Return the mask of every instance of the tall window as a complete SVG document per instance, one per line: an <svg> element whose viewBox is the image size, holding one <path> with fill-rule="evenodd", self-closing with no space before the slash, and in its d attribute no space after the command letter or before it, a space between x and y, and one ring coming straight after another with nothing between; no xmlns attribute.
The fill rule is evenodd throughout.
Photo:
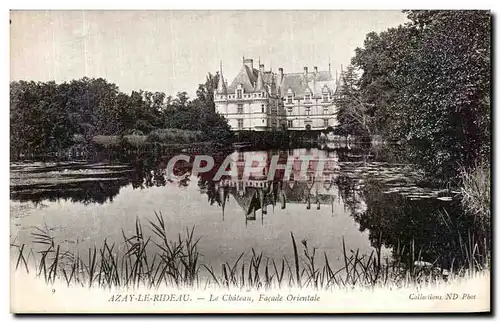
<svg viewBox="0 0 500 323"><path fill-rule="evenodd" d="M310 115L310 107L306 107L305 109L306 115Z"/></svg>
<svg viewBox="0 0 500 323"><path fill-rule="evenodd" d="M287 104L292 104L293 102L293 97L292 96L288 96L287 99Z"/></svg>
<svg viewBox="0 0 500 323"><path fill-rule="evenodd" d="M329 98L328 94L327 93L322 95L323 102L328 102Z"/></svg>
<svg viewBox="0 0 500 323"><path fill-rule="evenodd" d="M261 105L262 114L263 113L265 113L265 105Z"/></svg>
<svg viewBox="0 0 500 323"><path fill-rule="evenodd" d="M243 104L238 104L237 107L237 112L238 114L242 114L243 112Z"/></svg>
<svg viewBox="0 0 500 323"><path fill-rule="evenodd" d="M293 127L293 120L289 120L287 121L288 123L288 127L291 128Z"/></svg>
<svg viewBox="0 0 500 323"><path fill-rule="evenodd" d="M243 129L243 119L238 119L238 129Z"/></svg>
<svg viewBox="0 0 500 323"><path fill-rule="evenodd" d="M242 99L242 89L237 89L237 99Z"/></svg>
<svg viewBox="0 0 500 323"><path fill-rule="evenodd" d="M328 119L324 119L323 121L323 125L324 127L328 127L329 123L328 124Z"/></svg>

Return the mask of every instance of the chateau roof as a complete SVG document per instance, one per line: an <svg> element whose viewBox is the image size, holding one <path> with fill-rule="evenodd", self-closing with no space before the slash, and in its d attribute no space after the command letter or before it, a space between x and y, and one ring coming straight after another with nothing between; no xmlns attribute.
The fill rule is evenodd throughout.
<svg viewBox="0 0 500 323"><path fill-rule="evenodd" d="M247 65L243 65L240 71L228 88L228 92L233 93L237 90L238 84L242 84L243 89L246 93L254 91L254 86L257 80L258 75L258 70L255 69L251 70Z"/></svg>
<svg viewBox="0 0 500 323"><path fill-rule="evenodd" d="M292 91L295 98L303 98L308 90L311 93L313 98L321 98L326 86L327 91L332 95L336 89L337 83L330 71L309 72L306 76L304 73L291 73L283 74L283 79L280 85L277 80L277 74L267 71L261 71L243 64L239 72L229 86L224 90L225 84L219 84L218 93L235 93L240 83L245 93L251 93L257 91L270 91L274 96L278 90L281 97L286 97L289 89Z"/></svg>
<svg viewBox="0 0 500 323"><path fill-rule="evenodd" d="M255 86L255 91L265 91L266 89L264 85L263 74L263 73L259 71L258 73L258 77Z"/></svg>
<svg viewBox="0 0 500 323"><path fill-rule="evenodd" d="M332 93L335 88L335 80L329 71L318 71L315 76L314 72L308 72L307 77L302 73L292 73L284 74L283 80L280 86L280 93L283 97L287 96L288 90L291 90L296 98L304 98L307 89L311 92L313 98L321 98L324 86L328 87L328 92Z"/></svg>
<svg viewBox="0 0 500 323"><path fill-rule="evenodd" d="M265 71L262 73L258 70L254 68L252 69L244 64L240 71L231 83L227 89L227 93L234 93L239 85L237 84L242 84L245 93L250 93L256 91L265 91L268 89L263 85L271 85L276 82L274 81L275 75L270 71ZM258 85L259 74L262 74L262 84Z"/></svg>
<svg viewBox="0 0 500 323"><path fill-rule="evenodd" d="M219 93L227 94L227 89L223 76L222 72L221 70L220 75L217 90L218 94Z"/></svg>

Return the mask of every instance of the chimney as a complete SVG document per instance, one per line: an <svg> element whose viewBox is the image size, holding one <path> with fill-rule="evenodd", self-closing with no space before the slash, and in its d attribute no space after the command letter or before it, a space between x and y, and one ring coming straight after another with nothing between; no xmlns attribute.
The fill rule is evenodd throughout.
<svg viewBox="0 0 500 323"><path fill-rule="evenodd" d="M314 66L314 74L316 75L318 73L318 69L317 66Z"/></svg>
<svg viewBox="0 0 500 323"><path fill-rule="evenodd" d="M260 64L259 67L260 72L263 73L264 73L264 64Z"/></svg>
<svg viewBox="0 0 500 323"><path fill-rule="evenodd" d="M279 84L281 84L283 80L283 68L279 68L278 71L279 69L278 76L279 76L278 79Z"/></svg>
<svg viewBox="0 0 500 323"><path fill-rule="evenodd" d="M308 67L304 67L304 73L307 77L308 71Z"/></svg>
<svg viewBox="0 0 500 323"><path fill-rule="evenodd" d="M246 65L248 67L252 70L253 70L253 59L244 59L243 61L244 65Z"/></svg>

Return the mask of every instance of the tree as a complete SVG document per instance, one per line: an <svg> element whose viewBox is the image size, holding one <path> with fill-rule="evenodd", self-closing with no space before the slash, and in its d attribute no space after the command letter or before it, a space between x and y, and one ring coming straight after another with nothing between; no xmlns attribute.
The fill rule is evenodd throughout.
<svg viewBox="0 0 500 323"><path fill-rule="evenodd" d="M349 65L346 70L341 73L341 79L334 100L338 110L337 117L339 124L339 132L344 135L350 134L355 135L366 135L370 136L372 133L371 128L372 118L368 104L362 101L362 98L359 89L358 82L358 78L355 67L353 65Z"/></svg>
<svg viewBox="0 0 500 323"><path fill-rule="evenodd" d="M214 111L213 93L219 77L208 74L205 84L200 85L197 98L191 101L186 92L179 92L175 98L162 92L132 91L130 95L120 92L116 85L101 78L84 78L58 84L54 82L11 82L10 87L10 132L11 154L16 155L22 152L41 153L59 151L75 144L75 138L81 138L81 143L90 144L97 135L115 135L136 134L149 135L154 129L171 128L200 131L204 140L211 140L223 142L231 139L232 134L225 119Z"/></svg>
<svg viewBox="0 0 500 323"><path fill-rule="evenodd" d="M393 138L407 140L420 146L410 158L438 176L455 176L459 165L469 167L479 159L489 158L491 129L490 120L490 13L485 11L408 11L409 24L378 34L370 33L365 40L364 48L356 50L356 56L352 59L353 64L363 70L359 84L362 101L374 104L373 116L377 131Z"/></svg>
<svg viewBox="0 0 500 323"><path fill-rule="evenodd" d="M202 104L211 109L215 111L214 94L217 88L220 76L217 72L215 75L208 73L205 83L199 85L198 89L196 93L197 95L197 99L201 101Z"/></svg>
<svg viewBox="0 0 500 323"><path fill-rule="evenodd" d="M411 48L413 31L409 28L404 26L400 26L396 28L391 28L379 34L372 32L367 34L363 48L356 48L355 55L352 59L352 63L356 68L360 69L362 73L358 83L359 87L359 93L365 103L371 105L370 114L372 118L372 129L374 133L379 134L391 139L400 140L399 133L396 129L402 128L398 118L393 118L396 111L397 88L395 83L394 74L400 65L402 60Z"/></svg>

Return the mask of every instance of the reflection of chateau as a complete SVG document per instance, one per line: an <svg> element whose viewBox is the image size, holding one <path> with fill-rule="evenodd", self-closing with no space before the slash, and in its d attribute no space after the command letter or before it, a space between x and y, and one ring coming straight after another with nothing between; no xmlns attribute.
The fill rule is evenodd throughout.
<svg viewBox="0 0 500 323"><path fill-rule="evenodd" d="M293 151L283 152L279 155L278 164L286 164L291 157L294 161L290 178L283 178L284 172L278 173L272 181L267 178L272 154L267 152L239 152L233 153L233 160L237 168L238 178L224 178L215 183L214 187L221 203L223 213L227 201L231 195L244 212L247 220L256 220L256 212L260 210L262 216L267 214L268 205L274 207L279 204L283 210L287 203L304 204L307 210L313 207L319 210L322 205L332 205L335 198L338 194L338 189L334 183L336 177L337 163L337 159L334 154L329 156L327 151L316 150L297 149ZM324 178L317 180L314 165L314 161L309 163L305 178L301 179L297 177L303 166L301 159L305 156L315 159L321 159L325 160ZM253 166L262 165L262 173L252 173L248 178L244 178L245 165L249 164L249 160L254 161Z"/></svg>
<svg viewBox="0 0 500 323"><path fill-rule="evenodd" d="M229 156L232 160L237 169L236 174L240 180L244 177L245 167L248 172L250 167L260 168L262 173L250 172L248 185L252 185L251 180L264 180L268 179L268 175L270 168L273 156L278 156L277 164L283 166L289 163L292 165L290 178L283 179L284 170L276 169L274 180L298 180L301 173L305 171L306 178L299 179L301 180L307 179L311 181L318 175L317 172L320 160L324 165L324 169L318 171L322 176L327 177L335 176L338 166L338 154L334 151L325 151L317 149L307 149L295 149L287 151L272 152L270 151L250 151L246 152L240 151L235 152ZM307 167L306 171L302 167Z"/></svg>
<svg viewBox="0 0 500 323"><path fill-rule="evenodd" d="M282 210L286 208L287 203L304 204L306 209L311 209L312 206L319 210L323 204L329 206L334 202L335 198L338 194L338 190L332 181L328 182L316 182L278 181L256 180L239 180L235 181L227 180L223 180L215 184L215 188L219 195L223 212L227 201L231 195L244 212L247 220L255 220L257 211L260 210L262 215L267 214L268 205L274 207L279 204Z"/></svg>
<svg viewBox="0 0 500 323"><path fill-rule="evenodd" d="M283 73L283 69L279 67L279 72L265 71L264 65L259 63L258 69L254 68L253 59L243 59L243 66L229 86L225 81L221 69L219 82L215 96L216 111L225 117L233 130L250 130L261 131L285 127L291 130L298 130L313 129L320 130L337 125L336 114L336 109L333 103L333 97L338 81L333 77L329 67L329 71L319 71L316 66L312 72L306 66L303 73Z"/></svg>

